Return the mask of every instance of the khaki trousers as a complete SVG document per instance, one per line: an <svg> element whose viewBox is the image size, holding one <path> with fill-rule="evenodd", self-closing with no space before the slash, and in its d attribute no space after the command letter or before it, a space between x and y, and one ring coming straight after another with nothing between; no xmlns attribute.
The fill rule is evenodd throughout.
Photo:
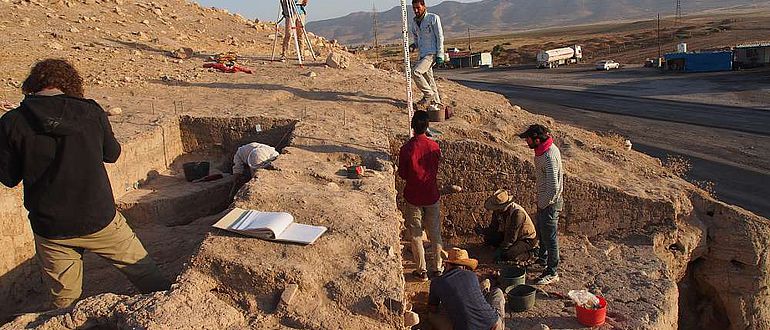
<svg viewBox="0 0 770 330"><path fill-rule="evenodd" d="M49 239L35 235L36 250L38 259L49 282L50 290L53 297L53 305L58 308L67 307L76 301L82 294L83 263L82 255L86 249L109 261L123 273L141 293L147 293L157 291L168 290L171 284L160 272L155 262L151 259L139 240L120 212L116 212L114 220L105 228L95 233L79 237L66 239Z"/></svg>
<svg viewBox="0 0 770 330"><path fill-rule="evenodd" d="M407 202L405 209L405 225L409 232L412 245L412 253L416 264L419 271L443 271L443 267L441 253L443 246L441 235L441 226L439 202L428 206L416 206L412 205ZM427 232L427 236L431 244L431 252L433 256L429 269L426 269L426 263L425 252L422 239L424 230Z"/></svg>
<svg viewBox="0 0 770 330"><path fill-rule="evenodd" d="M435 59L435 55L427 55L420 59L415 65L413 71L413 78L417 86L423 94L423 98L436 104L441 104L441 102L437 86L433 73L432 68Z"/></svg>
<svg viewBox="0 0 770 330"><path fill-rule="evenodd" d="M282 51L282 55L285 56L290 43L292 40L292 28L296 31L297 35L297 39L299 46L300 51L302 51L304 47L304 27L305 23L306 15L300 14L295 18L295 21L289 24L290 17L284 17L285 21L285 29L283 38Z"/></svg>

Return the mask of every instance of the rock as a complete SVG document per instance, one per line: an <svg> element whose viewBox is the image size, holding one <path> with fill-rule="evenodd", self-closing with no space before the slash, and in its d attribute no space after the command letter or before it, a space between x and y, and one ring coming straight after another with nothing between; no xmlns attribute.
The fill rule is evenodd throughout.
<svg viewBox="0 0 770 330"><path fill-rule="evenodd" d="M317 77L317 73L316 73L312 71L309 72L305 74L304 75L311 78Z"/></svg>
<svg viewBox="0 0 770 330"><path fill-rule="evenodd" d="M69 32L74 33L78 33L80 32L79 29L78 29L75 27L71 27L69 30Z"/></svg>
<svg viewBox="0 0 770 330"><path fill-rule="evenodd" d="M150 22L148 20L144 20L140 23L145 25L148 26L149 26Z"/></svg>
<svg viewBox="0 0 770 330"><path fill-rule="evenodd" d="M404 326L407 327L411 327L416 325L420 323L420 319L418 314L412 311L405 311L403 315Z"/></svg>
<svg viewBox="0 0 770 330"><path fill-rule="evenodd" d="M127 82L131 82L132 80L132 78L128 76L125 76L123 79L123 81Z"/></svg>
<svg viewBox="0 0 770 330"><path fill-rule="evenodd" d="M297 284L289 284L284 290L280 298L280 304L284 306L289 306L296 295L297 291L298 293L298 288L299 288Z"/></svg>
<svg viewBox="0 0 770 330"><path fill-rule="evenodd" d="M366 68L371 70L375 70L376 69L374 65L370 64L366 64L365 67Z"/></svg>
<svg viewBox="0 0 770 330"><path fill-rule="evenodd" d="M116 116L122 114L122 108L118 107L114 107L107 110L106 111L109 116Z"/></svg>
<svg viewBox="0 0 770 330"><path fill-rule="evenodd" d="M331 52L328 56L326 60L327 65L333 68L344 69L348 67L350 61L349 57L340 52Z"/></svg>
<svg viewBox="0 0 770 330"><path fill-rule="evenodd" d="M550 329L547 325L543 324L538 324L540 325L536 325L528 329L531 330L550 330Z"/></svg>
<svg viewBox="0 0 770 330"><path fill-rule="evenodd" d="M194 52L192 48L187 47L183 47L178 49L171 52L169 56L179 59L186 59L191 58Z"/></svg>
<svg viewBox="0 0 770 330"><path fill-rule="evenodd" d="M625 148L628 152L629 151L632 149L632 142L629 140L627 138L624 142Z"/></svg>
<svg viewBox="0 0 770 330"><path fill-rule="evenodd" d="M56 50L62 50L63 48L64 47L60 44L56 42L50 42L45 45L48 48Z"/></svg>

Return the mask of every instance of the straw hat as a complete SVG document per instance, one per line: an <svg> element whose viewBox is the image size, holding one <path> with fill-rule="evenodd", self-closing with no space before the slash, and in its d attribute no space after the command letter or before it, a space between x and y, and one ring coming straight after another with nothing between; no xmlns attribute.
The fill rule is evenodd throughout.
<svg viewBox="0 0 770 330"><path fill-rule="evenodd" d="M467 251L462 249L457 248L453 248L448 251L448 257L445 263L449 263L468 267L472 270L476 269L478 265L478 260L470 258Z"/></svg>
<svg viewBox="0 0 770 330"><path fill-rule="evenodd" d="M507 191L503 189L499 189L493 193L493 195L486 199L484 207L489 210L496 211L503 210L513 203L513 197L509 195Z"/></svg>

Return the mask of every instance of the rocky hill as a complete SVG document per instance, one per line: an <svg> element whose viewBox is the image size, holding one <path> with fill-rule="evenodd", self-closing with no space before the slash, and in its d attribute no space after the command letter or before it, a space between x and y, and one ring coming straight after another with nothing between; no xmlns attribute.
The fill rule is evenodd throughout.
<svg viewBox="0 0 770 330"><path fill-rule="evenodd" d="M543 1L533 0L483 0L478 2L466 3L446 1L432 7L428 10L441 16L445 32L451 37L465 36L469 27L473 35L508 33L513 31L549 27L576 25L616 20L635 19L647 19L655 17L658 12L665 16L675 13L675 2L668 0L600 0L596 1L576 0ZM318 34L350 45L371 44L373 39L372 12L358 12L342 17L308 23L308 29ZM381 43L392 42L401 39L401 11L399 6L377 14L378 28L378 36ZM684 1L683 10L684 14L693 14L705 10L755 4L750 0L703 0L699 1Z"/></svg>

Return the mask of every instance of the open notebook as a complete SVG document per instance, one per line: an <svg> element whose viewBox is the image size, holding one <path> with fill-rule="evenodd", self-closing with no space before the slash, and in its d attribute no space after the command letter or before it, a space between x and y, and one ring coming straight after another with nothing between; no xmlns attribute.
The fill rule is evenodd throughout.
<svg viewBox="0 0 770 330"><path fill-rule="evenodd" d="M292 215L284 212L265 212L253 210L247 210L235 208L213 225L213 227L249 236L267 240L279 241L304 244L311 244L317 240L327 229L326 227L301 224L295 223Z"/></svg>

